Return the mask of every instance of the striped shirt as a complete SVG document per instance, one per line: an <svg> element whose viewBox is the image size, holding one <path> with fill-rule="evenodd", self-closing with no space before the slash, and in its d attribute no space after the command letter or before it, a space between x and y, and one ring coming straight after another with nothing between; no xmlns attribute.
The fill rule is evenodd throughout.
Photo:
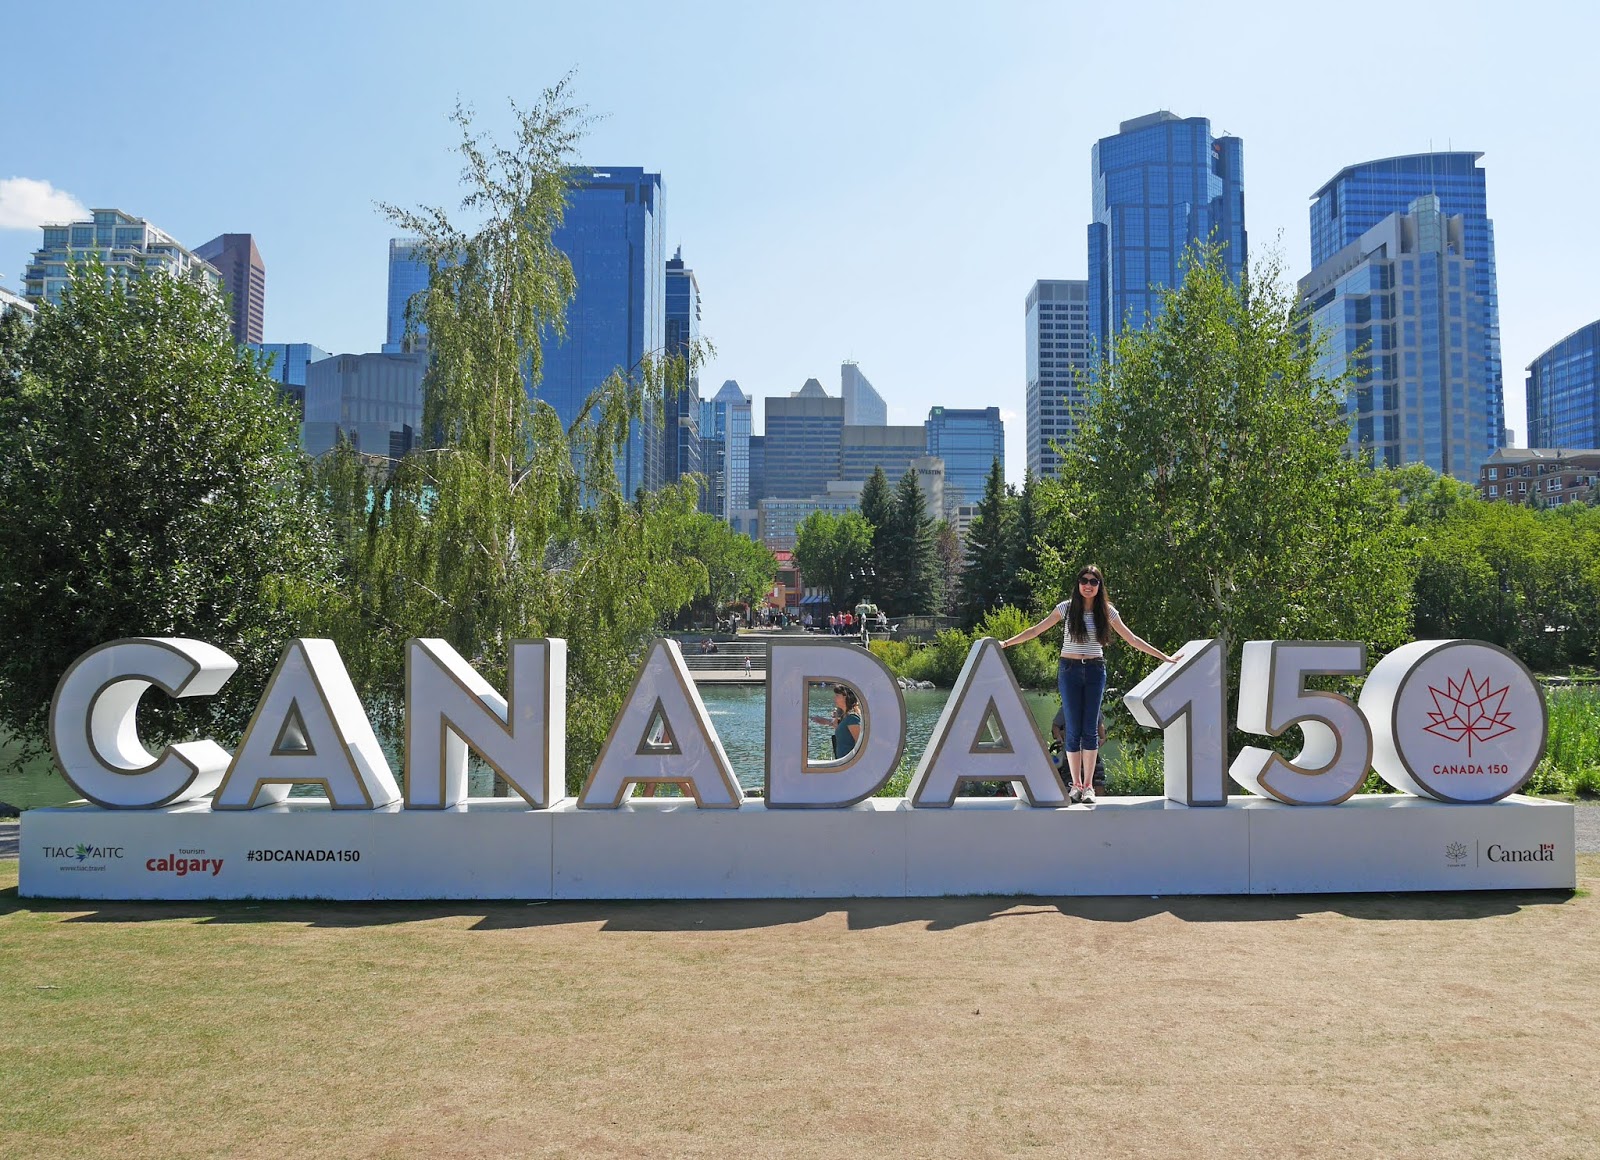
<svg viewBox="0 0 1600 1160"><path fill-rule="evenodd" d="M1085 641L1074 641L1067 626L1068 620L1069 601L1063 601L1054 609L1063 619L1063 640L1060 656L1067 659L1102 658L1105 653L1096 636L1096 624L1091 605L1084 608ZM1120 615L1114 605L1108 605L1110 619L1115 623L1121 621Z"/></svg>

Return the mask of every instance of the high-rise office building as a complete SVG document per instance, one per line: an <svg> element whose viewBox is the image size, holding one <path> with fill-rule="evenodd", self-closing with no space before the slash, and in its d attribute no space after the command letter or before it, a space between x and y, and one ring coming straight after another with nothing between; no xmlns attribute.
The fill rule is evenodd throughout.
<svg viewBox="0 0 1600 1160"><path fill-rule="evenodd" d="M312 362L306 368L305 411L301 437L304 450L315 458L333 449L342 433L360 454L398 459L414 447L422 414L422 386L428 359L424 352L397 354L338 355Z"/></svg>
<svg viewBox="0 0 1600 1160"><path fill-rule="evenodd" d="M729 379L724 383L714 398L700 402L699 430L701 446L702 466L707 482L702 510L731 523L733 512L751 508L750 479L750 449L752 414L752 400L740 388L736 380Z"/></svg>
<svg viewBox="0 0 1600 1160"><path fill-rule="evenodd" d="M565 426L573 423L586 400L614 372L635 376L646 355L658 356L665 348L666 257L663 246L663 195L661 177L637 167L597 167L580 171L573 181L563 223L555 234L555 245L570 258L578 289L567 311L565 339L545 338L541 381L534 388L539 398L553 406ZM662 447L656 421L661 401L648 393L617 463L618 482L625 496L659 487L663 476Z"/></svg>
<svg viewBox="0 0 1600 1160"><path fill-rule="evenodd" d="M844 424L849 425L874 425L881 426L887 424L887 404L861 372L858 365L850 360L841 364L841 394L844 401Z"/></svg>
<svg viewBox="0 0 1600 1160"><path fill-rule="evenodd" d="M844 421L844 399L827 395L817 379L808 379L801 389L786 397L768 397L765 401L765 494L751 498L803 498L823 493L829 480L836 480Z"/></svg>
<svg viewBox="0 0 1600 1160"><path fill-rule="evenodd" d="M240 345L261 344L263 335L265 302L265 266L251 234L222 234L196 248L194 254L209 263L219 271L233 321L234 341Z"/></svg>
<svg viewBox="0 0 1600 1160"><path fill-rule="evenodd" d="M839 460L836 478L847 481L863 481L870 477L875 469L881 467L892 486L908 470L912 470L915 462L927 456L925 426L852 425L846 424L841 433Z"/></svg>
<svg viewBox="0 0 1600 1160"><path fill-rule="evenodd" d="M1026 428L1026 460L1028 470L1037 477L1056 476L1060 461L1053 445L1067 446L1072 442L1085 403L1092 365L1088 307L1089 293L1087 280L1039 280L1031 287L1025 302Z"/></svg>
<svg viewBox="0 0 1600 1160"><path fill-rule="evenodd" d="M751 434L748 445L749 459L748 492L748 507L754 509L760 499L765 498L770 494L767 484L766 459L766 436Z"/></svg>
<svg viewBox="0 0 1600 1160"><path fill-rule="evenodd" d="M687 378L672 399L663 399L664 482L675 482L685 475L702 471L699 424L701 407L698 374L690 357L700 338L701 305L698 285L693 270L685 267L680 247L666 265L665 302L665 348L668 356L690 360Z"/></svg>
<svg viewBox="0 0 1600 1160"><path fill-rule="evenodd" d="M279 385L280 395L293 403L300 418L304 422L307 373L310 364L332 357L330 353L308 343L251 344L272 377Z"/></svg>
<svg viewBox="0 0 1600 1160"><path fill-rule="evenodd" d="M177 242L173 237L144 220L115 209L94 209L88 221L43 226L43 244L32 257L24 273L24 296L31 301L58 303L76 265L97 257L112 277L130 281L154 269L193 282L220 294L223 280L216 268Z"/></svg>
<svg viewBox="0 0 1600 1160"><path fill-rule="evenodd" d="M1600 320L1577 330L1535 358L1528 368L1526 387L1529 447L1543 449L1600 448Z"/></svg>
<svg viewBox="0 0 1600 1160"><path fill-rule="evenodd" d="M426 330L419 320L411 341L406 340L408 306L415 296L428 288L430 271L428 263L421 258L421 243L414 239L396 238L389 241L386 339L381 349L384 354L397 354L412 350L427 349ZM420 309L420 300L414 309Z"/></svg>
<svg viewBox="0 0 1600 1160"><path fill-rule="evenodd" d="M1331 377L1350 371L1354 377L1347 402L1353 447L1371 451L1377 462L1393 466L1420 462L1463 481L1476 484L1491 436L1488 380L1483 367L1485 308L1467 249L1464 215L1445 216L1436 195L1415 198L1407 212L1390 214L1319 265L1299 283L1300 296L1310 309L1309 323L1328 334L1318 371Z"/></svg>
<svg viewBox="0 0 1600 1160"><path fill-rule="evenodd" d="M927 455L939 457L945 462L945 498L947 507L979 503L994 461L998 460L1003 474L1005 463L1004 425L998 407L978 409L957 409L932 407L925 423Z"/></svg>
<svg viewBox="0 0 1600 1160"><path fill-rule="evenodd" d="M1487 215L1486 176L1479 162L1482 152L1432 152L1383 159L1346 167L1315 192L1310 210L1312 267L1322 265L1392 213L1407 213L1417 198L1431 194L1437 198L1440 212L1447 217L1462 216L1465 234L1465 257L1473 263L1474 290L1484 303L1485 319L1479 342L1488 418L1488 441L1483 455L1504 444L1504 407L1493 221Z"/></svg>
<svg viewBox="0 0 1600 1160"><path fill-rule="evenodd" d="M1227 271L1237 281L1248 258L1244 213L1242 140L1231 136L1213 137L1207 118L1181 118L1164 110L1121 123L1118 134L1098 141L1091 150L1093 218L1088 228L1089 329L1100 351L1109 351L1112 336L1125 326L1141 327L1159 311L1159 288L1181 285L1183 255L1191 242L1220 242Z"/></svg>

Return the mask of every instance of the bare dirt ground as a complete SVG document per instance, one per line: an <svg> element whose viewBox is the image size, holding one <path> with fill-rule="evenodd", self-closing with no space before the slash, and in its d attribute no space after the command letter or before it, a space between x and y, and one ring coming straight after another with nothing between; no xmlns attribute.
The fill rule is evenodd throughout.
<svg viewBox="0 0 1600 1160"><path fill-rule="evenodd" d="M0 869L0 1156L1017 1156L1594 1156L1600 1137L1600 1017L1595 980L1600 971L1600 856L1582 855L1580 892L1255 898L1022 899L632 904L32 904L16 898L14 864Z"/></svg>

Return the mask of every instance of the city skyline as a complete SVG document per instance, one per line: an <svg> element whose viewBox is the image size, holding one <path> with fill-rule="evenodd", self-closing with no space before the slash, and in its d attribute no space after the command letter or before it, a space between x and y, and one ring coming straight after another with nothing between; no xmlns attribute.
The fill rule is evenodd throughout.
<svg viewBox="0 0 1600 1160"><path fill-rule="evenodd" d="M1583 136L1587 71L1579 50L1598 18L1580 5L1545 6L1534 20L1513 21L1482 5L1443 26L1422 14L1352 3L1342 20L1377 19L1394 43L1429 44L1382 84L1387 57L1334 104L1314 102L1317 32L1241 4L1228 12L1230 66L1192 48L1215 35L1218 15L1176 9L1134 34L1094 8L1022 5L977 17L965 6L825 7L807 18L718 5L676 22L605 4L577 13L481 4L444 29L404 15L374 23L359 12L291 3L269 13L217 12L196 4L152 5L160 18L127 30L129 53L47 102L24 106L0 128L0 284L15 292L43 221L21 222L54 192L81 207L114 206L151 221L189 247L227 232L252 233L273 275L264 338L341 352L375 352L384 343L388 240L395 235L373 203L456 205L458 164L446 115L458 96L478 109L482 128L505 134L508 95L524 101L574 68L576 97L600 116L579 153L582 163L624 161L661 174L670 199L663 247L690 253L703 298L703 333L718 348L701 384L737 379L752 397L786 395L845 360L858 361L887 403L889 424L920 422L930 406L999 405L1008 424L1008 476L1017 480L1026 461L1024 297L1035 281L1085 277L1091 147L1126 121L1166 108L1247 143L1251 258L1277 248L1287 283L1311 270L1307 209L1316 191L1345 166L1427 150L1481 150L1495 226L1507 424L1526 443L1522 370L1554 342L1600 317L1586 263L1547 201L1552 143ZM211 101L182 94L182 78L136 67L141 43L196 50L220 36L287 37L315 25L305 50ZM87 151L75 129L114 90L120 107L145 120L140 133L117 129ZM180 172L148 139L211 140L226 130L241 147ZM21 9L0 16L0 37L14 64L49 32L48 15ZM1600 159L1563 152L1563 188L1600 181ZM252 146L288 136L297 142L294 164L263 166ZM680 108L658 92L681 89L687 63L697 80ZM1087 36L1103 50L1077 57L1063 46ZM640 34L618 42L610 33L624 15ZM335 63L352 71L337 88L323 82ZM959 299L960 326L935 304ZM692 107L696 133L684 134L682 112Z"/></svg>

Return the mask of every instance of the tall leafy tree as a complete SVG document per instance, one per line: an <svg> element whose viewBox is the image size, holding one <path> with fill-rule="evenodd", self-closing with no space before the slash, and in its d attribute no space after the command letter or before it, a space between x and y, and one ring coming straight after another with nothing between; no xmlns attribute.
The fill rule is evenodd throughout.
<svg viewBox="0 0 1600 1160"><path fill-rule="evenodd" d="M1015 565L1015 538L1007 502L1007 491L1000 462L998 458L993 461L976 514L968 530L964 566L961 576L961 611L966 627L972 627L989 610L998 606L1011 591Z"/></svg>
<svg viewBox="0 0 1600 1160"><path fill-rule="evenodd" d="M826 589L834 609L850 609L863 598L872 595L869 589L873 537L871 525L857 512L833 513L817 511L807 516L796 529L795 559L806 585Z"/></svg>
<svg viewBox="0 0 1600 1160"><path fill-rule="evenodd" d="M863 487L859 508L861 515L872 528L873 544L870 566L875 598L881 598L882 584L894 571L894 564L888 557L888 529L892 519L894 504L892 488L881 466L876 466Z"/></svg>
<svg viewBox="0 0 1600 1160"><path fill-rule="evenodd" d="M933 535L936 576L942 578L936 613L946 616L958 616L960 611L961 583L964 565L960 540L951 524L946 520L938 520L934 526Z"/></svg>
<svg viewBox="0 0 1600 1160"><path fill-rule="evenodd" d="M15 374L0 394L0 491L7 507L0 534L0 723L26 741L42 741L54 684L74 658L92 646L125 636L187 636L219 646L241 663L241 671L214 697L149 705L141 718L151 736L205 728L222 741L243 725L285 640L310 627L332 578L333 556L325 526L316 515L298 446L295 415L279 400L276 384L232 340L228 315L220 299L187 282L154 273L127 284L95 264L76 270L59 306L44 304L30 333L5 340Z"/></svg>
<svg viewBox="0 0 1600 1160"><path fill-rule="evenodd" d="M1194 249L1181 288L1163 292L1160 313L1148 328L1122 332L1058 479L1039 485L1039 573L1048 594L1066 593L1079 566L1092 560L1105 568L1111 595L1143 636L1169 649L1192 637L1223 637L1236 663L1240 642L1253 638L1355 639L1384 651L1406 637L1410 620L1412 559L1393 490L1346 453L1345 380L1325 378L1318 370L1318 342L1303 329L1295 298L1274 262L1256 268L1234 283L1213 248Z"/></svg>
<svg viewBox="0 0 1600 1160"><path fill-rule="evenodd" d="M614 464L648 398L671 398L694 360L650 352L638 366L616 368L565 431L553 408L536 398L544 341L559 339L575 285L571 264L555 243L586 118L563 80L527 109L513 106L516 128L512 142L499 146L476 133L469 111L457 108L464 190L459 215L438 207L383 207L391 222L416 239L433 269L429 286L411 312L427 329L431 360L424 386L425 448L405 458L376 491L366 513L367 533L351 564L344 643L363 686L377 693L400 688L404 640L411 636L443 636L494 681L502 679L508 643L521 637L558 636L569 640L569 786L579 785L621 703L641 651L672 613L712 587L707 565L682 549L682 530L695 512L698 498L693 480L651 494L621 495Z"/></svg>

